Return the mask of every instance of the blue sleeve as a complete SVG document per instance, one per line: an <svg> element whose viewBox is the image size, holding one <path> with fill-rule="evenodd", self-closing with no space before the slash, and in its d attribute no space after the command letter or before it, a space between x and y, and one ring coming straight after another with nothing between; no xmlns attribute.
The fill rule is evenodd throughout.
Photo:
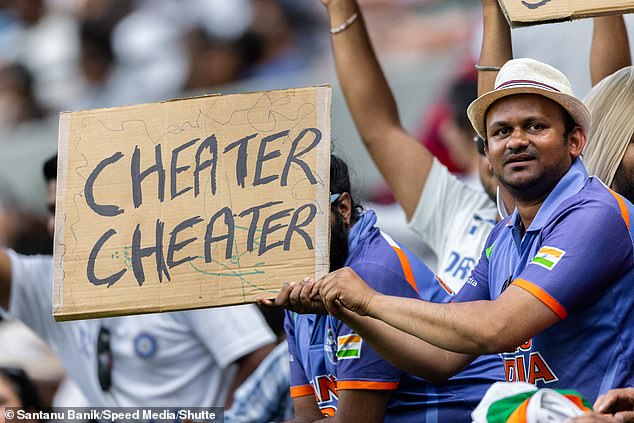
<svg viewBox="0 0 634 423"><path fill-rule="evenodd" d="M567 209L543 230L539 249L521 274L514 280L513 284L528 291L542 301L563 319L568 313L593 302L596 297L633 266L633 252L632 239L623 217L615 208L606 208L601 202L586 202Z"/></svg>
<svg viewBox="0 0 634 423"><path fill-rule="evenodd" d="M290 375L291 397L298 397L313 394L313 390L306 376L305 371L301 362L301 358L298 354L297 347L297 342L295 338L295 313L286 310L285 315L284 326L287 337L289 364L290 362Z"/></svg>

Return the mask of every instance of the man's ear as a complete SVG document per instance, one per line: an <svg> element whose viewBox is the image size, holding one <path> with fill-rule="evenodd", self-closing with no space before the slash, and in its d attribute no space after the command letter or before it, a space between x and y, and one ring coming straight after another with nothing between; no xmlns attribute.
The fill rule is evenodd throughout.
<svg viewBox="0 0 634 423"><path fill-rule="evenodd" d="M352 214L352 202L349 193L345 192L341 194L336 203L338 212L343 219L346 225L350 226Z"/></svg>
<svg viewBox="0 0 634 423"><path fill-rule="evenodd" d="M586 144L587 139L585 134L583 130L580 126L576 126L568 136L568 144L571 157L574 159L578 158L581 154Z"/></svg>

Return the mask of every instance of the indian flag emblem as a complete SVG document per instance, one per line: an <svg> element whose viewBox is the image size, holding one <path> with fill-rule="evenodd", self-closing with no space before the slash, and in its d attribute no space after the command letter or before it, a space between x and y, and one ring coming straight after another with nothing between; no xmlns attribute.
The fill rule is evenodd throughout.
<svg viewBox="0 0 634 423"><path fill-rule="evenodd" d="M565 254L566 252L557 248L544 246L545 247L540 248L535 257L531 261L532 264L536 264L547 269L548 270L552 270Z"/></svg>
<svg viewBox="0 0 634 423"><path fill-rule="evenodd" d="M337 356L338 360L353 359L360 358L361 352L362 342L362 338L358 335L353 333L353 334L342 336L337 337Z"/></svg>

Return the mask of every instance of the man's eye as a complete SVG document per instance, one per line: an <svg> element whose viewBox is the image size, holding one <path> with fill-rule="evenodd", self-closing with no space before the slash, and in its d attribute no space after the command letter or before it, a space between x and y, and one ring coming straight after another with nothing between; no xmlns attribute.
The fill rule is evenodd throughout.
<svg viewBox="0 0 634 423"><path fill-rule="evenodd" d="M543 125L538 123L534 123L534 124L529 125L528 129L532 131L540 131L544 129L544 127Z"/></svg>

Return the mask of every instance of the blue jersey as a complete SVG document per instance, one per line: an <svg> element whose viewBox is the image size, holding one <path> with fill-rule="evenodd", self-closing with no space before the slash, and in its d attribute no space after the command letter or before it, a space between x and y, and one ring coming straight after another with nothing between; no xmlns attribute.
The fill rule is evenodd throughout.
<svg viewBox="0 0 634 423"><path fill-rule="evenodd" d="M456 301L494 300L511 284L529 292L550 308L561 320L511 352L503 354L507 380L532 382L540 387L575 389L591 401L611 388L634 385L634 292L634 254L631 220L633 207L631 203L609 189L597 178L589 178L581 160L576 160L542 205L523 237L517 210L509 218L497 225L491 233L480 261L471 277L457 296Z"/></svg>
<svg viewBox="0 0 634 423"><path fill-rule="evenodd" d="M479 358L466 369L444 384L436 385L397 369L386 361L347 325L331 316L302 315L287 313L285 324L288 338L291 367L291 396L315 395L320 408L326 416L336 413L339 389L372 389L393 391L385 415L385 422L470 422L470 413L480 400L491 383L504 379L502 360L497 356L487 356ZM345 264L351 268L374 289L388 295L422 299L438 302L448 302L453 298L420 260L374 226L377 217L369 210L349 231L349 256Z"/></svg>

